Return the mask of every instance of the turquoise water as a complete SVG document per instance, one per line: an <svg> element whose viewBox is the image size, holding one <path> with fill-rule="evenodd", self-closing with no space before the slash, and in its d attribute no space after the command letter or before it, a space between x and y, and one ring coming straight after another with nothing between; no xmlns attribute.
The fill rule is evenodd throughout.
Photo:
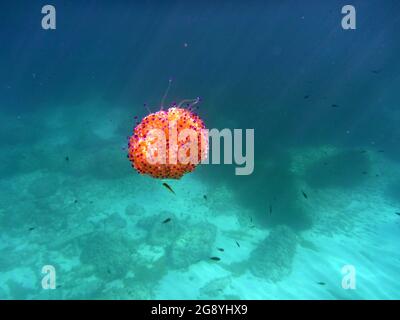
<svg viewBox="0 0 400 320"><path fill-rule="evenodd" d="M0 5L0 67L2 80L0 86L0 299L400 299L400 277L400 128L400 73L398 32L400 25L398 1L365 1L352 1L357 13L357 29L344 31L341 26L343 1L264 1L174 2L150 1L76 2L52 1L57 13L56 30L42 30L41 4L18 1ZM127 158L126 144L137 120L147 115L146 103L153 112L157 111L169 79L173 79L166 103L200 96L202 101L197 112L208 128L255 129L254 173L247 176L235 176L236 165L201 165L179 180L160 180L136 173ZM176 194L163 187L162 182L167 182ZM42 272L44 266L50 266L51 272Z"/></svg>

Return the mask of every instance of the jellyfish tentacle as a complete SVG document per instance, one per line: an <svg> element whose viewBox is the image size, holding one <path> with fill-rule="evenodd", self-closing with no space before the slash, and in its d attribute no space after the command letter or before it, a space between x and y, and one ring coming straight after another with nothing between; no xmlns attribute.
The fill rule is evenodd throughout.
<svg viewBox="0 0 400 320"><path fill-rule="evenodd" d="M192 107L198 103L200 102L200 98L198 97L195 99L187 99L183 100L179 103L177 107L180 108L184 103L188 103L188 107Z"/></svg>
<svg viewBox="0 0 400 320"><path fill-rule="evenodd" d="M172 81L172 79L169 79L167 88L162 98L161 103L161 110L163 110L164 103L170 89Z"/></svg>
<svg viewBox="0 0 400 320"><path fill-rule="evenodd" d="M146 108L149 113L151 113L151 111L147 104L148 103L144 103L144 105L142 105Z"/></svg>

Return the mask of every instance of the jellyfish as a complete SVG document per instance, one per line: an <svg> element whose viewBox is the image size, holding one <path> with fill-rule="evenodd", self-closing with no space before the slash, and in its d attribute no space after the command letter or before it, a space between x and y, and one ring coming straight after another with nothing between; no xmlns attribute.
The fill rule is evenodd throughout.
<svg viewBox="0 0 400 320"><path fill-rule="evenodd" d="M164 109L164 104L171 86L172 80L170 79L166 90L162 98L160 106L158 111L153 113L149 110L149 114L142 119L134 128L132 136L129 137L128 148L128 158L131 162L134 169L140 174L144 174L159 179L179 179L185 174L193 171L202 161L206 159L208 151L208 135L204 122L192 109L200 102L200 98L192 99L186 99L178 103L173 102L168 109Z"/></svg>

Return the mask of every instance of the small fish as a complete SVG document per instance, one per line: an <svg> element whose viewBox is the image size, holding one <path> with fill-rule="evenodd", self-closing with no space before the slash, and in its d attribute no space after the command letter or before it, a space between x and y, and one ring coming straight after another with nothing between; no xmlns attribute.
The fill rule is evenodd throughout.
<svg viewBox="0 0 400 320"><path fill-rule="evenodd" d="M336 108L338 108L340 106L336 104L332 104L331 107Z"/></svg>
<svg viewBox="0 0 400 320"><path fill-rule="evenodd" d="M272 205L269 206L269 212L271 216L272 214Z"/></svg>
<svg viewBox="0 0 400 320"><path fill-rule="evenodd" d="M371 72L375 74L378 74L382 71L380 70L371 70Z"/></svg>
<svg viewBox="0 0 400 320"><path fill-rule="evenodd" d="M240 248L240 244L236 241L235 241L237 246Z"/></svg>
<svg viewBox="0 0 400 320"><path fill-rule="evenodd" d="M378 150L378 153L384 153L386 151L382 150Z"/></svg>
<svg viewBox="0 0 400 320"><path fill-rule="evenodd" d="M162 185L165 187L171 192L175 195L175 193L171 187L166 183L164 182Z"/></svg>
<svg viewBox="0 0 400 320"><path fill-rule="evenodd" d="M224 249L222 248L218 248L216 249L222 252L224 252Z"/></svg>
<svg viewBox="0 0 400 320"><path fill-rule="evenodd" d="M400 212L395 212L395 214L400 216Z"/></svg>
<svg viewBox="0 0 400 320"><path fill-rule="evenodd" d="M323 282L317 282L317 284L321 285L325 285L327 283Z"/></svg>
<svg viewBox="0 0 400 320"><path fill-rule="evenodd" d="M76 198L74 201L75 204L79 202L78 201Z"/></svg>
<svg viewBox="0 0 400 320"><path fill-rule="evenodd" d="M171 218L168 218L166 219L161 223L165 224L171 221Z"/></svg>
<svg viewBox="0 0 400 320"><path fill-rule="evenodd" d="M35 227L31 227L27 230L32 231L36 228Z"/></svg>
<svg viewBox="0 0 400 320"><path fill-rule="evenodd" d="M218 257L212 257L210 259L215 261L219 261L222 260Z"/></svg>
<svg viewBox="0 0 400 320"><path fill-rule="evenodd" d="M309 97L309 95L306 95L305 94L304 99L308 99Z"/></svg>
<svg viewBox="0 0 400 320"><path fill-rule="evenodd" d="M251 225L250 228L252 229L256 227L255 225Z"/></svg>
<svg viewBox="0 0 400 320"><path fill-rule="evenodd" d="M203 197L206 201L207 199L207 195L203 195Z"/></svg>
<svg viewBox="0 0 400 320"><path fill-rule="evenodd" d="M305 199L308 199L308 197L306 193L302 190L302 193Z"/></svg>
<svg viewBox="0 0 400 320"><path fill-rule="evenodd" d="M362 153L366 153L368 151L364 150L359 151Z"/></svg>
<svg viewBox="0 0 400 320"><path fill-rule="evenodd" d="M363 171L362 174L365 175L368 173L365 171Z"/></svg>
<svg viewBox="0 0 400 320"><path fill-rule="evenodd" d="M69 161L69 156L66 156L65 159L68 163Z"/></svg>

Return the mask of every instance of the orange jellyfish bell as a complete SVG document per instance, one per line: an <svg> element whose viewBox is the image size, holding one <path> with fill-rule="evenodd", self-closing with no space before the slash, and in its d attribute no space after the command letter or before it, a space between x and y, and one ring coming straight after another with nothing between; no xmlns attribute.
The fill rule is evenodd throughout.
<svg viewBox="0 0 400 320"><path fill-rule="evenodd" d="M188 108L188 109L180 107L186 100L176 106L147 115L134 129L133 135L129 138L128 151L128 157L131 162L133 167L141 174L146 174L158 179L179 179L185 174L193 171L200 162L206 159L208 150L208 134L202 119ZM199 101L199 98L192 103L187 105L191 107Z"/></svg>

